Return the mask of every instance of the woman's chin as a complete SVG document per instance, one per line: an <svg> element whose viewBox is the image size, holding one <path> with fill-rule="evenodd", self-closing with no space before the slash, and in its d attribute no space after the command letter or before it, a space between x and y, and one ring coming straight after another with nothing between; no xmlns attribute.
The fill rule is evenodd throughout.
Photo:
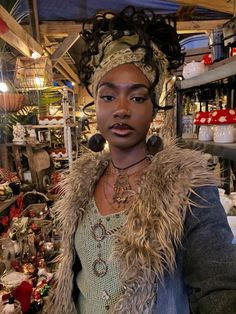
<svg viewBox="0 0 236 314"><path fill-rule="evenodd" d="M139 142L131 141L130 139L130 141L126 138L127 139L122 138L120 140L108 142L111 150L114 146L114 148L124 150L130 149L130 150L134 149L138 147L139 148L146 147L146 142L144 141L137 141Z"/></svg>

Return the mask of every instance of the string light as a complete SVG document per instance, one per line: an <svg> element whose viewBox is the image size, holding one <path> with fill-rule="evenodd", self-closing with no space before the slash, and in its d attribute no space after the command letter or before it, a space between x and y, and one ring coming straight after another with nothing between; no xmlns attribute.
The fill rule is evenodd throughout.
<svg viewBox="0 0 236 314"><path fill-rule="evenodd" d="M3 93L8 91L8 87L6 83L4 82L0 82L0 91L3 92Z"/></svg>
<svg viewBox="0 0 236 314"><path fill-rule="evenodd" d="M31 56L33 59L37 59L41 57L41 56L38 52L34 51Z"/></svg>
<svg viewBox="0 0 236 314"><path fill-rule="evenodd" d="M36 76L35 79L35 85L38 87L43 87L44 85L44 78L43 78Z"/></svg>

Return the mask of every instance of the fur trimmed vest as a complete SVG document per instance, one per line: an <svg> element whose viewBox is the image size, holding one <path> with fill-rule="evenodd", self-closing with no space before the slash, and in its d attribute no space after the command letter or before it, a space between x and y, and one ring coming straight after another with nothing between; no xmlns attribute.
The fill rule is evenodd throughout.
<svg viewBox="0 0 236 314"><path fill-rule="evenodd" d="M183 149L171 144L153 157L151 163L147 168L141 179L141 183L134 202L128 214L126 223L117 235L117 243L113 253L120 262L121 266L121 280L126 287L125 292L111 311L111 313L140 313L151 313L156 294L154 281L161 282L165 271L174 272L176 251L181 244L186 211L191 204L189 197L194 188L206 185L214 185L216 181L212 170L207 168L207 161L201 152ZM93 195L96 184L109 163L109 155L86 154L75 162L72 170L63 184L63 197L55 204L54 209L62 236L63 251L56 277L57 284L49 304L45 309L45 313L66 314L77 313L72 299L73 281L73 273L72 268L75 254L74 247L74 234L82 219L87 207L88 202Z"/></svg>

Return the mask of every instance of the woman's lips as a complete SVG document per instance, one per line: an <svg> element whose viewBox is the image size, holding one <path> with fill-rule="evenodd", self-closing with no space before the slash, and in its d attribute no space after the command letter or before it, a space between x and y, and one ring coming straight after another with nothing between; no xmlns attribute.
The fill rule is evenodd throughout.
<svg viewBox="0 0 236 314"><path fill-rule="evenodd" d="M124 135L128 135L133 129L130 125L122 123L115 123L117 124L113 124L111 128L112 132L117 135L124 136Z"/></svg>

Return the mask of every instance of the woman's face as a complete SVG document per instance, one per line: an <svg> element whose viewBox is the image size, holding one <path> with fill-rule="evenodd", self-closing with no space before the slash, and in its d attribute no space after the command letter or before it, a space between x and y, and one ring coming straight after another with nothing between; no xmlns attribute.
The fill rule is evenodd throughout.
<svg viewBox="0 0 236 314"><path fill-rule="evenodd" d="M146 135L149 129L150 124L152 120L153 108L149 90L150 84L148 80L141 70L133 64L125 64L116 67L105 74L99 83L95 100L97 120L99 130L109 143L110 148L114 147L121 148L129 148L146 145Z"/></svg>

